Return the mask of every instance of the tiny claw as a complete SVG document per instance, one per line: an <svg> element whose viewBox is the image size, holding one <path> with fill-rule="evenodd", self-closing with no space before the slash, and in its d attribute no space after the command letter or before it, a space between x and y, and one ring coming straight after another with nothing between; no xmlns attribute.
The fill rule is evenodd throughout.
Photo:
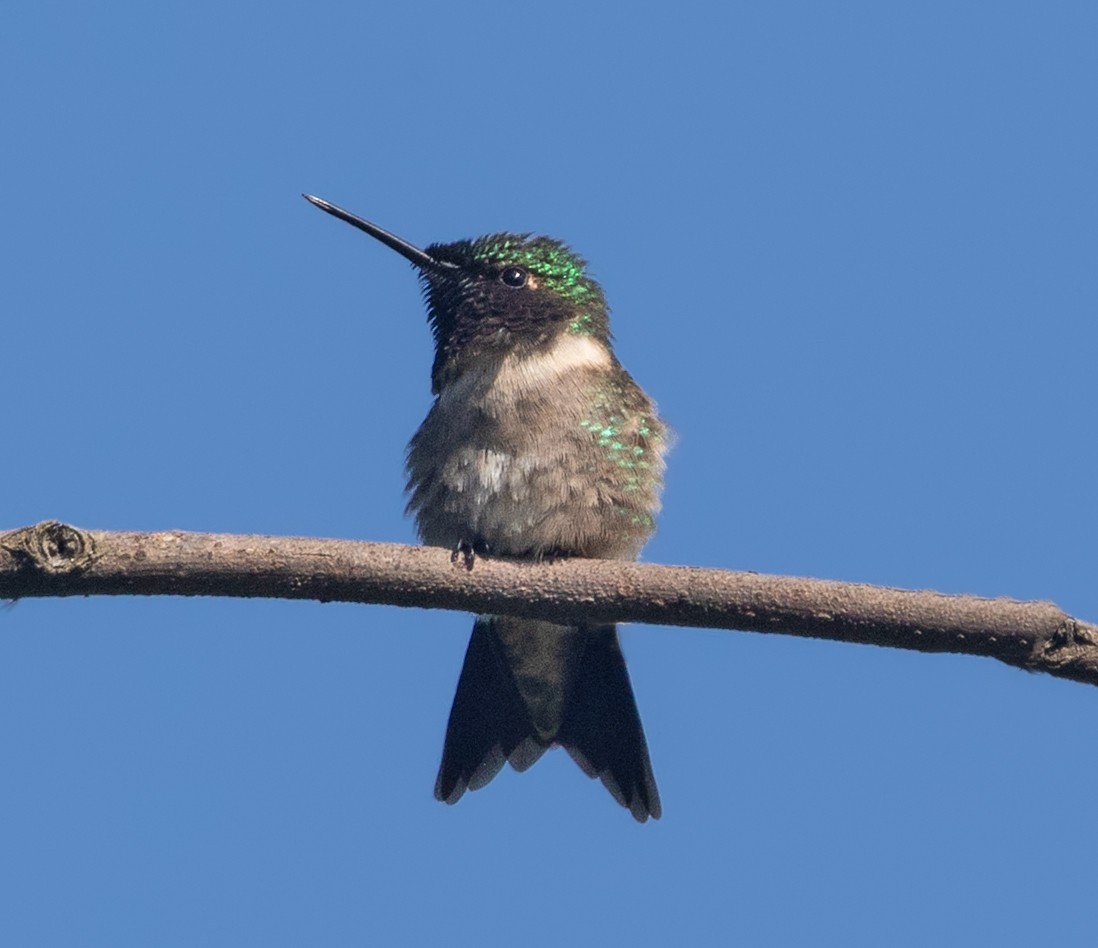
<svg viewBox="0 0 1098 948"><path fill-rule="evenodd" d="M467 571L471 571L474 565L476 556L476 552L472 543L466 540L461 540L451 552L451 564L457 563L459 556L463 558L463 565Z"/></svg>
<svg viewBox="0 0 1098 948"><path fill-rule="evenodd" d="M468 571L472 571L477 555L487 555L489 546L483 541L471 541L462 539L451 552L451 564L457 563L459 557L462 557L464 568Z"/></svg>

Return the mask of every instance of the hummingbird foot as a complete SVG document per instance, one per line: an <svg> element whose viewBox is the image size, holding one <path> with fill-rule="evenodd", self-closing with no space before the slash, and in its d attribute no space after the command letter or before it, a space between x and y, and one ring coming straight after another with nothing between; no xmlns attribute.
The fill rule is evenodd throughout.
<svg viewBox="0 0 1098 948"><path fill-rule="evenodd" d="M477 556L487 556L490 552L488 544L482 539L473 540L461 539L451 552L451 563L456 564L459 558L462 559L464 568L468 571L472 571Z"/></svg>

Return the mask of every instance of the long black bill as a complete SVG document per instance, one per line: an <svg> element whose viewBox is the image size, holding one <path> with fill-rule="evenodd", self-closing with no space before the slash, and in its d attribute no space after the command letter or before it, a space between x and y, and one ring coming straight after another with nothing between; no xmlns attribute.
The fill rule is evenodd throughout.
<svg viewBox="0 0 1098 948"><path fill-rule="evenodd" d="M436 260L424 251L376 225L324 200L309 194L303 194L304 198L317 207L365 232L406 258L421 270L441 272L457 269L455 265L449 262Z"/></svg>

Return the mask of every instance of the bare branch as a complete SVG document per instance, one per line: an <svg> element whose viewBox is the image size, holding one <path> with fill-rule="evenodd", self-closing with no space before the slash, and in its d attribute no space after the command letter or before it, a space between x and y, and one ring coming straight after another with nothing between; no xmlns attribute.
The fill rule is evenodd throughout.
<svg viewBox="0 0 1098 948"><path fill-rule="evenodd" d="M1070 617L1051 603L982 598L792 577L602 560L573 559L541 564L481 557L470 571L443 549L341 540L174 532L142 533L87 531L53 521L0 534L0 598L88 595L161 595L261 597L373 603L528 616L561 621L627 621L779 633L917 650L990 656L1013 666L1098 685L1098 627Z"/></svg>

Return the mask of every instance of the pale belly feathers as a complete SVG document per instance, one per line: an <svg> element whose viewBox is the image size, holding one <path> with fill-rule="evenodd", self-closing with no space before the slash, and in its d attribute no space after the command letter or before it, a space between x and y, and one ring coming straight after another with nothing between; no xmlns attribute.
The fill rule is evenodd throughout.
<svg viewBox="0 0 1098 948"><path fill-rule="evenodd" d="M409 510L415 514L423 542L453 548L462 543L487 546L490 552L506 555L572 554L608 558L634 558L649 535L658 506L664 430L646 396L620 368L602 344L588 336L562 335L552 346L532 354L485 357L444 388L408 448Z"/></svg>

